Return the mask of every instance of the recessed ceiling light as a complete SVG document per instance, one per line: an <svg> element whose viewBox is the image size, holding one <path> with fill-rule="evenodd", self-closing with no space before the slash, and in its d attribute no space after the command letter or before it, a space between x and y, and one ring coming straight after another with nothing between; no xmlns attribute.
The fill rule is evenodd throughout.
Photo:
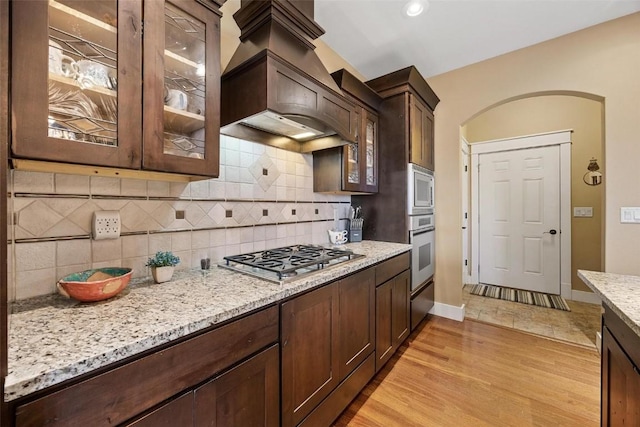
<svg viewBox="0 0 640 427"><path fill-rule="evenodd" d="M422 1L418 0L411 0L405 5L404 10L407 15L411 17L414 17L420 15L424 10L424 6Z"/></svg>

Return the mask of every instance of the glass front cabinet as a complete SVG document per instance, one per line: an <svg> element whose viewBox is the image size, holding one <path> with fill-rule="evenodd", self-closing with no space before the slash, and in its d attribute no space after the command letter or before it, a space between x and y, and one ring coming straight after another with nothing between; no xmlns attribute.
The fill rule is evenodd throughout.
<svg viewBox="0 0 640 427"><path fill-rule="evenodd" d="M360 106L358 115L357 144L350 143L343 148L344 189L348 191L357 192L373 193L377 192L378 185L377 166L377 146L378 116L364 107Z"/></svg>
<svg viewBox="0 0 640 427"><path fill-rule="evenodd" d="M18 158L216 177L218 173L219 147L220 4L207 0L146 0L14 0L12 9L12 157Z"/></svg>

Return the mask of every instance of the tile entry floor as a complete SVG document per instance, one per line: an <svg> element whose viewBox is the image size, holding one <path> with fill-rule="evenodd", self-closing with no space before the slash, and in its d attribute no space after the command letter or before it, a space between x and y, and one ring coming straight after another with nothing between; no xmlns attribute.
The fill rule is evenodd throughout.
<svg viewBox="0 0 640 427"><path fill-rule="evenodd" d="M503 326L555 339L595 348L596 333L601 327L601 305L566 300L572 311L570 312L479 296L470 294L471 285L465 285L463 289L463 302L465 306L465 317L484 322Z"/></svg>

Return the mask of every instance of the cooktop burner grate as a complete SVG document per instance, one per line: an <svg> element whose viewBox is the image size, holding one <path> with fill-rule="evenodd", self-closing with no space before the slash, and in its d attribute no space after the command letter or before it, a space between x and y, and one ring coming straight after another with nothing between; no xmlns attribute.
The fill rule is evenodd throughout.
<svg viewBox="0 0 640 427"><path fill-rule="evenodd" d="M363 256L347 250L311 245L295 245L285 247L225 257L223 263L218 264L222 267L249 274L265 279L282 283L288 278L297 277L302 274L312 273L325 267L358 258Z"/></svg>

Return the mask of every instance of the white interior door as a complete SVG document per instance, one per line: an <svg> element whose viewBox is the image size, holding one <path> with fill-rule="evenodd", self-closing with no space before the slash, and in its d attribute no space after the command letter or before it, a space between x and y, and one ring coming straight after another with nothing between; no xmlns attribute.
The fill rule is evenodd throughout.
<svg viewBox="0 0 640 427"><path fill-rule="evenodd" d="M560 294L560 146L547 146L545 147L480 154L479 162L479 282L554 294Z"/></svg>

